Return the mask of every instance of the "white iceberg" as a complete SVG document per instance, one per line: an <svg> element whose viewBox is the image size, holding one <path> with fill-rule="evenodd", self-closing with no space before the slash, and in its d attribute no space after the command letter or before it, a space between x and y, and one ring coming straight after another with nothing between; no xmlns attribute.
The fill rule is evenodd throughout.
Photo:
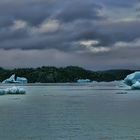
<svg viewBox="0 0 140 140"><path fill-rule="evenodd" d="M18 87L14 87L16 86L13 87L4 89L0 89L0 95L11 94L25 94L26 92L26 90L22 88Z"/></svg>
<svg viewBox="0 0 140 140"><path fill-rule="evenodd" d="M28 80L26 78L22 77L17 77L16 79L16 83L17 82L21 84L27 84L28 82Z"/></svg>
<svg viewBox="0 0 140 140"><path fill-rule="evenodd" d="M15 74L13 75L9 78L3 81L2 83L16 83L15 78Z"/></svg>
<svg viewBox="0 0 140 140"><path fill-rule="evenodd" d="M25 78L23 77L16 77L14 73L11 77L3 81L2 83L6 84L11 83L17 83L21 84L25 84L29 81Z"/></svg>
<svg viewBox="0 0 140 140"><path fill-rule="evenodd" d="M129 86L131 86L131 89L140 89L140 72L135 72L129 75L124 79L124 83Z"/></svg>
<svg viewBox="0 0 140 140"><path fill-rule="evenodd" d="M76 81L78 82L76 83L88 83L92 81L88 79L80 79Z"/></svg>

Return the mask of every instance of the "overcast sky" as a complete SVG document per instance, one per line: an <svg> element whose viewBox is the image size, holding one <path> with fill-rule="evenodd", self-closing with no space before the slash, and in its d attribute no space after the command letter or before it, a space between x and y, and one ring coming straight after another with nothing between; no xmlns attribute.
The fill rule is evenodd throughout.
<svg viewBox="0 0 140 140"><path fill-rule="evenodd" d="M6 68L31 67L48 66L60 66L75 65L94 70L115 69L140 69L140 0L4 0L0 2L0 66Z"/></svg>

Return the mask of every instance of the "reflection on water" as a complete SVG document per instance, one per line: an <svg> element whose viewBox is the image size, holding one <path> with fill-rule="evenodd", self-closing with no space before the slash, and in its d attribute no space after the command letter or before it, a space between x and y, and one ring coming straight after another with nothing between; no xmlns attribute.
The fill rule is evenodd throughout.
<svg viewBox="0 0 140 140"><path fill-rule="evenodd" d="M51 86L52 85L24 86L24 88L28 91L26 95L12 95L0 96L0 139L3 140L140 140L140 120L139 122L140 115L140 91L133 91L128 89L122 88L120 89L113 84L110 85L102 83L101 85L94 85L90 84L86 85L71 85L67 84ZM121 92L127 92L127 94L115 94Z"/></svg>

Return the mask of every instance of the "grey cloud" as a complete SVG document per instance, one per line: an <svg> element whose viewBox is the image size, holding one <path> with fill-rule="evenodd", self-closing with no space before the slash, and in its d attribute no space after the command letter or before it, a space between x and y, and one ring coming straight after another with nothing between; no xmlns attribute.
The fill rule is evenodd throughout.
<svg viewBox="0 0 140 140"><path fill-rule="evenodd" d="M101 6L97 4L94 4L93 1L89 0L85 2L86 1L73 0L69 2L68 0L66 1L62 0L58 2L59 1L53 0L54 1L46 0L48 1L43 0L39 1L38 0L32 1L33 0L27 1L27 0L20 2L16 0L8 0L4 2L0 2L0 21L2 21L0 24L1 27L0 32L0 42L1 40L0 48L9 49L17 48L26 49L35 49L52 48L50 47L55 48L63 50L71 50L72 45L74 40L76 42L75 38L78 38L78 34L84 29L81 28L85 28L86 24L82 24L87 20L91 21L91 25L93 21L103 19L104 17L99 15L99 10L101 10ZM60 32L50 33L42 34L36 33L36 35L31 35L30 31L31 33L32 28L37 28L45 21L47 21L51 19L59 20L63 27ZM23 29L13 30L10 29L14 22L19 20L22 20L28 24L28 26ZM75 21L80 20L79 25L71 25L72 23L67 23L67 21L71 22L77 22ZM79 32L76 28L80 25ZM75 32L78 31L77 33L73 34L73 32ZM67 28L71 29L72 30L67 30Z"/></svg>
<svg viewBox="0 0 140 140"><path fill-rule="evenodd" d="M28 22L33 25L36 25L41 23L42 21L50 16L52 12L54 7L53 3L49 3L51 2L48 0L45 1L41 0L40 2L36 0L34 1L26 1L26 0L21 2L14 0L10 0L12 1L0 2L0 21L3 20L3 24L0 24L4 26L5 24L5 23L9 25L9 24L13 24L11 23L15 20L21 19L19 20L24 20Z"/></svg>
<svg viewBox="0 0 140 140"><path fill-rule="evenodd" d="M25 0L24 1L14 0L0 1L0 46L1 50L0 57L0 64L6 67L15 62L15 67L19 66L24 67L29 66L31 63L33 67L44 65L61 65L59 66L68 65L78 65L93 69L96 64L96 69L106 69L117 64L116 68L122 67L123 65L131 67L134 62L136 67L139 63L133 61L138 59L139 55L138 56L139 47L133 49L129 47L117 49L112 49L118 42L132 42L140 37L140 28L139 30L140 21L137 19L124 20L124 21L118 19L114 21L114 19L108 19L104 7L108 8L111 11L114 7L118 9L123 7L128 8L137 3L137 1L129 1L101 0L100 2L96 0L93 3L93 0L79 1L81 0L59 0ZM108 52L94 53L86 51L86 48L82 48L78 43L84 40L84 41L91 40L97 40L99 44L95 44L91 47L105 47L110 49ZM6 59L10 60L7 66L3 63ZM53 24L48 25L49 21L55 21L54 26L53 28ZM14 25L16 21L20 21L17 26L17 29ZM128 55L131 57L128 58L127 54L134 53L132 54L136 56ZM33 65L34 61L38 62ZM49 30L45 29L49 27ZM84 53L79 53L81 51ZM26 63L24 63L24 59ZM119 63L121 60L121 64Z"/></svg>
<svg viewBox="0 0 140 140"><path fill-rule="evenodd" d="M139 3L139 0L122 0L124 1L120 0L103 0L100 2L111 7L115 7L124 8L133 7L135 4Z"/></svg>
<svg viewBox="0 0 140 140"><path fill-rule="evenodd" d="M30 29L34 27L30 26L22 29L19 29L15 31L11 30L8 29L0 32L0 37L1 45L0 43L1 48L8 49L18 48L25 49L37 49L54 48L56 49L68 51L76 49L81 49L73 45L75 43L73 42L78 42L84 40L98 40L99 42L100 43L95 46L100 46L111 47L116 43L121 41L124 42L130 42L138 38L140 38L140 32L139 27L140 21L135 20L137 21L121 22L111 22L113 23L107 22L103 23L99 24L99 23L96 24L92 21L84 21L80 20L82 21L73 22L73 24L69 23L63 23L60 30L51 33L49 32L45 34L30 34L31 30Z"/></svg>
<svg viewBox="0 0 140 140"><path fill-rule="evenodd" d="M98 14L98 10L101 9L101 6L93 3L94 2L90 0L83 2L85 1L75 0L70 1L66 0L67 1L61 0L60 1L52 0L53 1L48 0L44 1L44 0L39 1L37 0L33 1L31 0L27 1L27 0L20 2L16 0L14 0L8 1L10 0L4 2L0 2L0 21L3 21L0 25L3 26L6 24L8 25L12 23L12 21L20 19L20 20L24 20L28 22L33 25L37 25L44 21L45 19L50 18L57 18L63 20L63 21L81 19L88 19L86 18L93 19L97 19L101 17Z"/></svg>
<svg viewBox="0 0 140 140"><path fill-rule="evenodd" d="M68 2L67 1L64 5L64 8L60 9L56 15L54 16L57 18L65 22L70 22L81 19L86 19L95 20L102 19L101 15L99 14L99 10L103 9L102 8L101 6L96 4L92 1L90 0L86 1L74 0L76 1L72 0Z"/></svg>
<svg viewBox="0 0 140 140"><path fill-rule="evenodd" d="M139 27L140 23L140 20L134 20L130 21L121 21L110 23L106 23L105 25L101 25L99 28L98 33L100 33L107 37L109 40L108 45L111 44L113 44L119 41L130 42L138 38L140 38L140 31ZM106 40L106 39L102 42L105 43L104 41Z"/></svg>

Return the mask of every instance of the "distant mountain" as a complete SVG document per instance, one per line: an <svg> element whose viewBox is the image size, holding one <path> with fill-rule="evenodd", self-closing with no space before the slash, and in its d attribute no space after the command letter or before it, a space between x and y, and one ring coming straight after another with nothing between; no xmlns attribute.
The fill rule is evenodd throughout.
<svg viewBox="0 0 140 140"><path fill-rule="evenodd" d="M124 79L127 75L134 72L136 70L114 70L100 71L96 71L86 70L80 67L72 66L56 68L58 67L49 67L42 66L44 67L36 68L24 68L9 70L1 68L0 69L0 80L1 82L9 77L13 74L17 74L15 75L21 77L26 77L30 83L40 82L41 83L60 83L71 82L75 82L79 79L89 79L92 81L107 81L107 82L116 80L120 80Z"/></svg>

